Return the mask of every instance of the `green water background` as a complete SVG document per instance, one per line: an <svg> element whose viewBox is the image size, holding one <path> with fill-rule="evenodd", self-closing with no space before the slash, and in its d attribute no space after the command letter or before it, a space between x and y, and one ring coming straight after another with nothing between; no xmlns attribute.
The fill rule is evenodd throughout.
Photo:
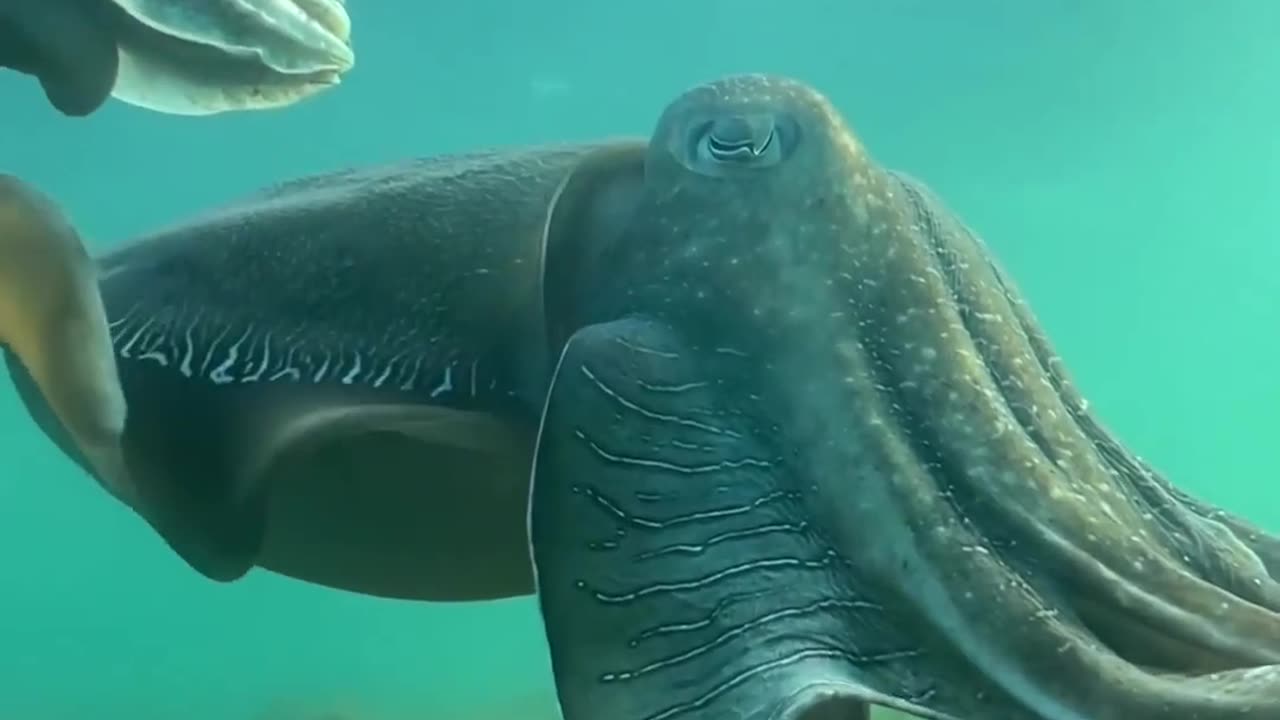
<svg viewBox="0 0 1280 720"><path fill-rule="evenodd" d="M1280 530L1276 430L1280 423L1280 293L1277 215L1280 190L1280 4L1262 0L974 0L799 0L499 1L351 0L359 65L339 89L285 111L206 118L165 117L114 103L89 120L66 120L47 108L35 83L11 74L0 77L0 171L16 173L56 196L97 249L280 179L345 166L488 146L647 133L666 101L690 85L728 72L765 71L796 75L829 93L881 161L925 178L990 243L1027 296L1100 414L1124 439L1184 487ZM142 522L109 499L40 435L3 382L0 413L0 720L301 720L332 709L370 720L554 717L549 671L536 611L529 599L472 605L425 605L364 598L257 572L231 585L215 585L186 568Z"/></svg>

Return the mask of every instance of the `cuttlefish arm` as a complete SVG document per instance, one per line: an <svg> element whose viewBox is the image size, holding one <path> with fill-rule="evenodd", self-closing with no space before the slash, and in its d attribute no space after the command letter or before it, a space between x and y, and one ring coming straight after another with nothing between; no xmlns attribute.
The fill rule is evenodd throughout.
<svg viewBox="0 0 1280 720"><path fill-rule="evenodd" d="M1205 671L1232 666L1236 662L1280 662L1280 638L1272 637L1280 608L1280 585L1273 575L1277 539L1222 510L1189 497L1128 451L1093 415L1025 304L978 238L964 226L923 185L905 176L886 174L887 189L906 199L906 221L918 228L940 278L971 341L959 347L984 362L990 382L987 391L1005 399L1007 415L1040 450L1013 456L1022 462L1048 462L1038 493L1033 485L1020 501L1011 492L1001 496L1012 504L1009 523L1021 522L1032 532L1081 563L1062 580L1095 581L1092 589L1074 588L1087 596L1110 595L1122 626L1162 630L1169 640L1184 642L1181 656L1165 658L1177 669ZM1065 497L1069 492L1077 502L1055 503L1050 511L1043 498ZM1234 608L1223 619L1207 622L1228 607Z"/></svg>
<svg viewBox="0 0 1280 720"><path fill-rule="evenodd" d="M49 101L59 112L71 116L86 116L97 110L111 94L116 83L119 66L118 48L105 3L85 2L81 0L9 0L0 7L0 67L7 67L34 77L40 82Z"/></svg>
<svg viewBox="0 0 1280 720"><path fill-rule="evenodd" d="M96 268L73 225L46 195L15 177L0 174L0 342L18 358L62 428L82 450L82 456L112 494L128 502L134 494L123 472L121 442L127 412L102 301L98 292Z"/></svg>
<svg viewBox="0 0 1280 720"><path fill-rule="evenodd" d="M1275 538L1180 492L1134 457L1090 415L1027 309L976 238L918 183L879 168L828 102L806 86L776 78L728 79L690 92L667 110L650 145L645 196L628 231L598 257L596 272L577 274L581 301L547 402L536 448L529 526L538 588L562 710L567 720L605 716L619 720L811 720L857 716L871 703L921 716L993 720L1272 720L1280 715L1280 610L1273 571Z"/></svg>
<svg viewBox="0 0 1280 720"><path fill-rule="evenodd" d="M592 325L572 335L558 365L538 439L530 524L541 611L547 628L560 703L566 720L606 717L622 720L724 719L861 720L873 704L936 720L964 720L966 716L939 711L930 703L944 677L929 676L931 653L913 638L898 607L847 581L849 560L824 538L804 510L804 493L776 482L793 461L734 400L735 379L751 362L725 346L708 354L674 328L653 319L637 318Z"/></svg>

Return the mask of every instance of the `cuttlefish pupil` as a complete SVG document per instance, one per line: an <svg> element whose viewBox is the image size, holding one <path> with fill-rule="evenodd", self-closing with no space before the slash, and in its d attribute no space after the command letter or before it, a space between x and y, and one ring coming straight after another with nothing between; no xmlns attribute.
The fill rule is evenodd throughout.
<svg viewBox="0 0 1280 720"><path fill-rule="evenodd" d="M706 154L715 161L727 163L757 163L762 160L768 160L774 147L777 134L777 126L773 117L766 115L754 116L729 116L715 119L709 125L704 136L703 148Z"/></svg>

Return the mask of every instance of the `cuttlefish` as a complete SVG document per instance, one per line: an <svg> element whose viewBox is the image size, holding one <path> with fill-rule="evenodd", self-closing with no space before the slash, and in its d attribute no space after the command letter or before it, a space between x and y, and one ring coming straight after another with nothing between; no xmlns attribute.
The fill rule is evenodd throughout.
<svg viewBox="0 0 1280 720"><path fill-rule="evenodd" d="M471 599L537 593L565 720L858 720L875 705L934 720L1243 720L1280 718L1280 538L1179 490L1135 456L1093 416L1025 303L982 242L917 179L879 167L832 104L808 85L775 76L734 76L686 92L666 107L651 138L464 154L293 181L87 260L53 206L15 180L1 198L16 208L0 228L0 332L18 388L41 428L203 574L228 581L256 567L359 592L425 599ZM51 332L52 317L97 318L97 330ZM62 390L73 382L102 394L101 405ZM126 404L123 423L108 401L115 381Z"/></svg>
<svg viewBox="0 0 1280 720"><path fill-rule="evenodd" d="M254 110L290 105L335 85L354 66L350 21L342 0L0 0L0 65L38 78L51 105L65 115L84 116L94 112L111 96L140 107L171 114L201 115L230 111Z"/></svg>

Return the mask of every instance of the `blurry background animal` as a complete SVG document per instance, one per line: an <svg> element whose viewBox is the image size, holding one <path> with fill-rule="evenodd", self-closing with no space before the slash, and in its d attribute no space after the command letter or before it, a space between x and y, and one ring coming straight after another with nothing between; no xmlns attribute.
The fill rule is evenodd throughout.
<svg viewBox="0 0 1280 720"><path fill-rule="evenodd" d="M0 65L34 77L41 84L50 104L64 115L83 116L95 112L109 96L162 113L195 115L286 106L334 85L354 65L350 21L340 0L0 0Z"/></svg>

